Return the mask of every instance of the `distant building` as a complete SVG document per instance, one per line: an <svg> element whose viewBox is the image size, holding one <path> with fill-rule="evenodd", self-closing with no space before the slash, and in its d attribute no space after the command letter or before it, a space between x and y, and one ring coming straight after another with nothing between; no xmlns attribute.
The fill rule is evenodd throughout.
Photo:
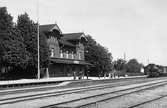
<svg viewBox="0 0 167 108"><path fill-rule="evenodd" d="M47 43L49 47L50 53L50 62L51 62L47 71L47 76L50 77L58 77L69 76L73 76L74 72L77 73L81 72L80 71L84 72L85 70L85 66L90 64L85 62L84 53L84 45L87 41L87 40L84 33L73 33L63 34L57 24L50 24L48 25L40 25L40 35L45 35L47 38Z"/></svg>

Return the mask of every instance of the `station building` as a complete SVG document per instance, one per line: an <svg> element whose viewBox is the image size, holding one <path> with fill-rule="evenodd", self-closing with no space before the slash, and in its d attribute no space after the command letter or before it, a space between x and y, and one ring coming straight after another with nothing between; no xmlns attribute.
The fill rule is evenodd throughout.
<svg viewBox="0 0 167 108"><path fill-rule="evenodd" d="M45 35L47 38L47 43L49 47L50 53L50 64L48 68L46 73L46 77L58 77L73 76L74 72L77 73L81 72L80 71L84 72L87 65L89 65L89 63L85 62L84 53L84 46L87 41L87 40L84 33L80 32L81 33L71 33L63 34L57 24L49 24L47 25L40 25L40 35Z"/></svg>

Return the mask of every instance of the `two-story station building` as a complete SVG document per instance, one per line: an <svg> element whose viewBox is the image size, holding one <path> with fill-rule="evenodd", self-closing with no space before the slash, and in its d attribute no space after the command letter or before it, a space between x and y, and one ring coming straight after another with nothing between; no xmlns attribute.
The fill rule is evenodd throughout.
<svg viewBox="0 0 167 108"><path fill-rule="evenodd" d="M86 63L84 57L84 45L87 41L87 40L84 33L73 33L63 34L57 24L50 24L48 25L40 25L40 35L45 35L47 38L47 43L49 47L50 51L50 63L49 67L47 71L47 77L58 77L69 76L73 76L74 72L77 73L81 72L80 71L84 72L86 64L87 65L89 65L89 63Z"/></svg>

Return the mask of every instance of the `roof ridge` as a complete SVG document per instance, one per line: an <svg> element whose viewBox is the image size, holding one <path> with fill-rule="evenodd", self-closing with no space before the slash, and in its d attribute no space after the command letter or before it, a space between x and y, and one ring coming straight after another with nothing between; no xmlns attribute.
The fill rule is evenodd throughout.
<svg viewBox="0 0 167 108"><path fill-rule="evenodd" d="M75 32L73 33L62 33L65 34L80 34L78 33L84 34L84 32Z"/></svg>
<svg viewBox="0 0 167 108"><path fill-rule="evenodd" d="M56 24L42 24L39 26L43 26L52 25L58 25Z"/></svg>

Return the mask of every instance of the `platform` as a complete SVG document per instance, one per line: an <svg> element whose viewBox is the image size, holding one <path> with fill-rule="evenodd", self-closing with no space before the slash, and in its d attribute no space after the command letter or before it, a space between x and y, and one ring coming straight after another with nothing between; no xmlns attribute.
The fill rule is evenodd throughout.
<svg viewBox="0 0 167 108"><path fill-rule="evenodd" d="M0 86L11 85L13 85L26 84L24 85L28 84L32 84L47 83L54 83L55 82L59 83L67 81L74 81L73 77L56 77L54 78L50 78L36 79L26 79L14 80L4 81L0 81ZM102 80L107 79L111 79L113 78L106 77L104 77L106 78L102 77L100 79L97 77L89 77L89 80ZM127 76L129 77L124 77L116 78L114 79L119 79L130 78L145 77L147 76ZM86 79L86 77L83 78Z"/></svg>

